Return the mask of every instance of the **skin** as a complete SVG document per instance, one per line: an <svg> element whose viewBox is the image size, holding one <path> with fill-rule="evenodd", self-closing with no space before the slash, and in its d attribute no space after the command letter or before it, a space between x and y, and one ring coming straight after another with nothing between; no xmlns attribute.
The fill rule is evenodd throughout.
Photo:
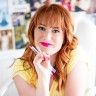
<svg viewBox="0 0 96 96"><path fill-rule="evenodd" d="M63 43L64 37L64 33L61 29L61 28L56 26L52 27L49 27L48 25L48 27L43 24L39 24L35 29L35 33L34 36L35 40L34 38L36 48L41 51L49 55L53 60L51 60L52 65L53 64L57 53L61 48L61 47ZM52 44L51 46L47 47L43 46L40 42L44 42ZM59 47L58 45L59 43Z"/></svg>
<svg viewBox="0 0 96 96"><path fill-rule="evenodd" d="M34 38L35 44L35 45L37 48L40 47L39 49L42 51L43 51L48 54L51 55L52 55L56 53L60 50L63 43L64 37L64 32L61 30L62 29L56 26L52 27L53 28L48 27L43 24L41 24L37 26L35 30L35 35L34 36L35 40ZM46 42L52 44L51 46L47 47L42 46L40 43L41 42ZM58 42L59 44L61 46L58 46Z"/></svg>

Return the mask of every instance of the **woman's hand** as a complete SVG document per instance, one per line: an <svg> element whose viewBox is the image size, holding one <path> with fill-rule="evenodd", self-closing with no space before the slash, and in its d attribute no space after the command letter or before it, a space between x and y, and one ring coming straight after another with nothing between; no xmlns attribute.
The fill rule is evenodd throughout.
<svg viewBox="0 0 96 96"><path fill-rule="evenodd" d="M52 67L50 63L50 56L43 52L44 53L41 52L39 53L38 53L34 59L33 63L36 69L38 76L38 78L43 77L41 78L45 78L44 79L49 77L49 79L52 73Z"/></svg>
<svg viewBox="0 0 96 96"><path fill-rule="evenodd" d="M52 72L51 74L52 70L52 67L50 63L50 56L44 53L41 52L37 54L36 57L35 57L33 62L36 69L36 71L38 75L38 83L36 91L36 96L49 96L49 91L50 79Z"/></svg>

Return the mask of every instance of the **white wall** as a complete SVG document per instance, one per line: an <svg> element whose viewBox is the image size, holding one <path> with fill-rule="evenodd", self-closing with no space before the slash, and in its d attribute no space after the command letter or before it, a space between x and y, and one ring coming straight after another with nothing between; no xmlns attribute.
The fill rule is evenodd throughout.
<svg viewBox="0 0 96 96"><path fill-rule="evenodd" d="M75 33L77 36L79 40L79 43L83 48L86 53L87 57L88 57L89 67L88 85L91 89L91 93L89 94L92 94L87 96L96 96L94 95L96 91L95 89L96 85L95 86L96 80L96 25L89 19L87 14L84 15L84 13L82 18L81 18L76 26L77 26L76 31L76 33Z"/></svg>
<svg viewBox="0 0 96 96"><path fill-rule="evenodd" d="M18 50L13 50L0 52L0 87L1 87L8 82L11 77L12 71L12 67L10 67L14 61L14 59L15 59L21 56L24 50L25 49L22 49ZM18 94L15 86L13 82L12 84L8 89L5 95L3 96L12 96L14 93L14 96L18 96Z"/></svg>

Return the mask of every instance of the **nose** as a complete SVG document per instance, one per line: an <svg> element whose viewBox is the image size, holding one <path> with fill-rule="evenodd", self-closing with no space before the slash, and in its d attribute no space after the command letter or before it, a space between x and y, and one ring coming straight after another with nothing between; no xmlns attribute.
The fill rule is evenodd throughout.
<svg viewBox="0 0 96 96"><path fill-rule="evenodd" d="M51 40L52 36L52 32L49 30L45 33L45 37L47 40Z"/></svg>

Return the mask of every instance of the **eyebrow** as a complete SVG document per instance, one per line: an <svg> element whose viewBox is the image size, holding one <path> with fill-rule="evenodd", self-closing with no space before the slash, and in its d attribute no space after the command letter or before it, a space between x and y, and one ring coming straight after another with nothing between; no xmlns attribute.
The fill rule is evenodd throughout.
<svg viewBox="0 0 96 96"><path fill-rule="evenodd" d="M40 25L47 27L45 25L40 23Z"/></svg>
<svg viewBox="0 0 96 96"><path fill-rule="evenodd" d="M53 27L53 29L59 29L59 27Z"/></svg>
<svg viewBox="0 0 96 96"><path fill-rule="evenodd" d="M50 27L54 29L59 29L59 27ZM39 24L46 27L46 25L45 24L41 24L41 23Z"/></svg>

